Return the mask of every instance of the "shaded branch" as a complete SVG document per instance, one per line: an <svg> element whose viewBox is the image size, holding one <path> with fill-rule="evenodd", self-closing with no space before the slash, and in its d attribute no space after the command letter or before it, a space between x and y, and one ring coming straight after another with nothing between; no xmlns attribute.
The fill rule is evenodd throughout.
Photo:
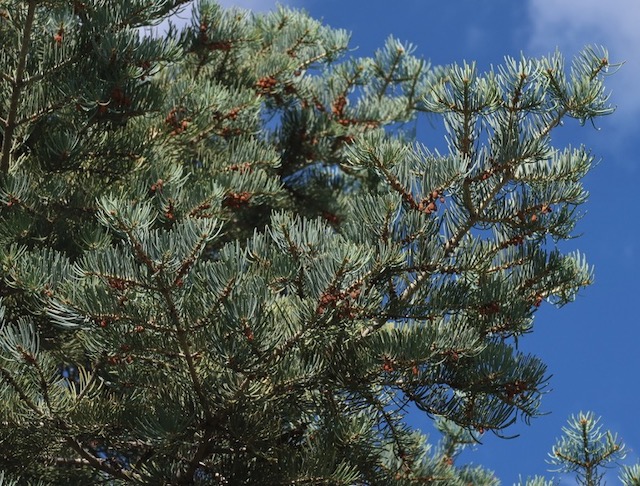
<svg viewBox="0 0 640 486"><path fill-rule="evenodd" d="M64 442L83 458L78 461L86 461L87 464L92 467L108 474L115 478L129 482L133 482L135 480L134 476L120 469L110 466L107 460L99 459L86 450L84 448L77 440L71 437L66 437Z"/></svg>
<svg viewBox="0 0 640 486"><path fill-rule="evenodd" d="M37 0L29 0L27 14L24 22L24 26L20 52L15 74L15 78L10 80L12 86L12 90L10 98L8 115L6 120L2 145L2 156L0 160L0 177L5 176L9 171L14 134L18 112L18 106L22 89L25 84L24 74L30 45Z"/></svg>

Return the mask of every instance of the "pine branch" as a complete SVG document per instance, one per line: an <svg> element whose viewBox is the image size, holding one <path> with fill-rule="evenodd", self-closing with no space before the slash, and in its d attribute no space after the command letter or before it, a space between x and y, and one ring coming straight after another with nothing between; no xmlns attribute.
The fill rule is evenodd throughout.
<svg viewBox="0 0 640 486"><path fill-rule="evenodd" d="M23 28L23 34L21 42L21 46L14 78L10 80L12 87L9 104L9 109L4 129L4 134L2 144L2 151L0 161L0 177L6 176L9 172L14 133L16 126L16 121L18 114L18 106L20 99L22 89L25 84L24 72L29 51L36 7L38 2L37 0L28 0L28 9Z"/></svg>
<svg viewBox="0 0 640 486"><path fill-rule="evenodd" d="M489 205L500 191L512 179L512 171L514 166L513 161L502 173L500 182L494 186L492 190L476 209L472 204L470 198L465 191L464 199L466 208L470 215L467 220L449 240L444 244L444 256L446 257L452 254L462 240L479 220L481 214ZM406 288L402 293L400 297L400 301L407 302L418 289L420 285L430 274L426 272L421 272L415 278ZM568 112L568 108L563 108L538 136L538 138L545 138L555 126L559 125L562 119ZM469 186L467 183L462 190L469 191Z"/></svg>
<svg viewBox="0 0 640 486"><path fill-rule="evenodd" d="M168 308L170 319L174 327L177 339L187 365L188 372L191 378L194 388L204 412L206 421L210 422L212 418L212 412L210 404L196 369L193 359L193 354L188 340L189 334L188 330L184 329L170 288L158 277L158 288ZM151 273L160 277L160 273L161 269L157 268L149 257L144 251L142 245L131 231L127 231L127 235L135 251L136 256L142 261Z"/></svg>
<svg viewBox="0 0 640 486"><path fill-rule="evenodd" d="M78 467L80 468L90 466L91 464L87 459L77 458L70 458L58 457L53 459L53 462L57 465L61 466L74 467Z"/></svg>
<svg viewBox="0 0 640 486"><path fill-rule="evenodd" d="M31 366L35 367L39 380L39 384L43 399L50 413L54 412L49 394L49 383L46 377L35 356L31 355L28 351L24 349L20 346L18 346L18 350L20 351L24 358Z"/></svg>
<svg viewBox="0 0 640 486"><path fill-rule="evenodd" d="M79 403L84 397L86 393L90 390L92 386L99 378L98 372L106 362L107 358L101 356L92 368L92 373L90 378L76 398L76 403Z"/></svg>
<svg viewBox="0 0 640 486"><path fill-rule="evenodd" d="M581 259L547 251L548 237L566 238L576 218L573 209L585 200L580 182L592 160L581 151L554 153L548 135L563 117L594 118L606 113L598 75L600 56L588 51L566 81L561 60L512 62L481 79L469 65L432 71L392 38L373 58L329 64L346 49L346 34L313 25L306 15L284 9L264 17L222 13L219 6L202 4L200 25L170 33L167 41L134 38L131 25L151 25L180 0L112 5L78 3L64 12L43 8L41 0L24 0L16 19L0 8L0 29L16 37L5 56L10 65L0 77L7 98L1 120L0 180L6 178L0 234L8 242L2 256L12 271L0 284L9 317L31 320L46 345L37 361L26 344L16 366L0 367L0 379L11 402L7 417L23 415L51 429L41 435L49 461L24 467L28 473L53 471L60 479L85 474L113 482L190 484L211 481L282 484L467 482L485 484L473 471L459 469L430 453L406 421L407 404L478 427L500 431L518 418L536 415L545 365L500 341L529 328L534 307L548 294L566 302L590 272ZM400 124L425 111L443 115L452 156L446 158L409 145ZM25 456L33 442L9 433L16 456ZM19 150L38 138L36 130L49 135L24 157ZM213 217L222 210L224 237L216 238ZM79 62L80 56L96 51L98 64ZM65 23L51 40L50 30L61 15ZM61 254L68 256L63 269L50 263Z"/></svg>
<svg viewBox="0 0 640 486"><path fill-rule="evenodd" d="M0 73L0 78L9 84L13 84L14 80L10 75L3 71L1 72Z"/></svg>
<svg viewBox="0 0 640 486"><path fill-rule="evenodd" d="M383 83L378 93L378 99L381 100L385 95L386 91L393 81L395 81L394 76L395 72L399 65L404 53L404 49L397 48L390 67L388 68L388 72L383 75Z"/></svg>
<svg viewBox="0 0 640 486"><path fill-rule="evenodd" d="M213 447L217 440L217 438L214 434L214 429L213 424L207 422L203 437L200 441L197 449L190 461L183 477L181 473L178 476L179 483L187 485L192 484L194 476L199 467L201 467L202 461L210 454Z"/></svg>
<svg viewBox="0 0 640 486"><path fill-rule="evenodd" d="M23 82L23 86L31 85L40 81L62 69L74 63L79 60L84 56L86 56L87 52L81 52L76 55L61 62L53 66L47 71L40 72L31 76L24 78Z"/></svg>
<svg viewBox="0 0 640 486"><path fill-rule="evenodd" d="M230 410L222 410L214 417L211 416L205 423L205 435L199 442L198 447L192 458L189 462L189 465L180 482L182 484L192 484L193 478L196 472L201 465L202 461L208 456L215 445L218 441L218 437L214 435L215 428L220 424L225 422L231 412ZM227 403L234 404L244 393L251 381L247 376L240 385L234 396Z"/></svg>
<svg viewBox="0 0 640 486"><path fill-rule="evenodd" d="M63 440L74 450L81 455L83 459L74 460L70 459L75 465L82 465L86 464L108 473L114 477L130 481L134 480L132 476L123 472L122 470L111 467L103 460L97 458L84 449L78 441L67 435ZM0 366L0 373L3 377L5 381L11 385L13 389L17 392L21 399L29 408L35 412L38 417L44 418L45 415L24 392L6 369ZM69 427L64 420L58 418L55 422L57 428L63 431L68 431Z"/></svg>
<svg viewBox="0 0 640 486"><path fill-rule="evenodd" d="M26 394L23 389L19 385L10 372L3 367L0 367L0 373L3 377L6 382L14 389L20 398L27 406L29 408L35 412L38 417L42 417L45 415L42 411Z"/></svg>
<svg viewBox="0 0 640 486"><path fill-rule="evenodd" d="M115 478L128 482L133 482L138 480L137 475L123 471L123 469L114 467L109 464L107 459L99 459L88 451L75 439L71 437L66 437L65 442L73 450L81 456L82 460L86 461L93 468L104 472Z"/></svg>
<svg viewBox="0 0 640 486"><path fill-rule="evenodd" d="M306 485L331 485L336 484L335 479L329 476L305 476L305 477L292 480L285 480L287 481L277 483L277 485L287 486Z"/></svg>

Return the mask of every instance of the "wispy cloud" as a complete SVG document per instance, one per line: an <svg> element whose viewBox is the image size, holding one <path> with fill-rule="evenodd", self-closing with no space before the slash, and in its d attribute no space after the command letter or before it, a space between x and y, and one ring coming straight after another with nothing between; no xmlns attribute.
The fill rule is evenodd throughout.
<svg viewBox="0 0 640 486"><path fill-rule="evenodd" d="M576 53L586 45L601 45L607 48L612 62L626 62L619 72L608 80L607 84L613 91L612 101L618 105L617 117L628 119L631 115L636 119L640 108L640 92L637 88L637 80L640 75L640 31L638 24L640 17L640 2L636 0L561 0L529 0L528 5L530 27L529 48L536 54L552 52L557 47L568 56Z"/></svg>

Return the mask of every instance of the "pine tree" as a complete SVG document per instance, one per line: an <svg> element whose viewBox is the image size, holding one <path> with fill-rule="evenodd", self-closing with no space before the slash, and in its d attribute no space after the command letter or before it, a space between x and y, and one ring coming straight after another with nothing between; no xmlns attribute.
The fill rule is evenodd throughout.
<svg viewBox="0 0 640 486"><path fill-rule="evenodd" d="M602 82L610 61L602 49L586 49L567 72L560 53L541 59L509 58L497 69L483 74L472 64L433 67L413 54L413 47L392 38L371 58L348 57L348 33L327 27L303 13L283 8L262 16L205 2L196 6L190 24L160 37L147 31L180 8L181 1L3 0L0 9L0 247L2 314L0 328L0 468L8 479L56 484L413 484L498 484L490 471L456 465L457 450L472 438L536 417L549 374L539 358L517 351L518 338L532 330L535 312L544 302L563 306L591 281L591 270L580 253L562 254L557 243L570 237L586 195L581 183L593 160L587 148L554 148L551 132L570 117L583 123L611 112ZM447 440L435 451L404 420L410 407L446 420ZM418 143L411 130L419 115L442 119L449 149L443 155Z"/></svg>
<svg viewBox="0 0 640 486"><path fill-rule="evenodd" d="M626 455L623 444L611 431L602 432L599 420L591 413L579 413L578 416L570 417L568 426L563 429L564 435L554 446L550 455L550 463L555 466L557 472L575 472L578 483L587 486L593 486L600 485L606 467L611 463L623 459Z"/></svg>
<svg viewBox="0 0 640 486"><path fill-rule="evenodd" d="M549 462L552 466L552 471L557 472L575 474L576 483L585 486L598 486L605 484L603 480L606 470L618 465L626 456L625 444L619 439L617 435L608 430L603 432L600 420L593 412L581 413L576 416L571 416L568 421L568 426L562 429L563 435L556 443L549 454ZM640 484L640 463L632 466L626 465L620 468L619 479L624 486L634 486ZM526 481L525 486L551 486L556 483L552 481L548 481L541 477L536 477Z"/></svg>

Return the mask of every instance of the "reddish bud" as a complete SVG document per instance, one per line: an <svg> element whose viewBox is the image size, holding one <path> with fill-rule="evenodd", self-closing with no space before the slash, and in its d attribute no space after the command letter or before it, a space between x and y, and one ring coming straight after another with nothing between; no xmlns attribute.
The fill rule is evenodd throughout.
<svg viewBox="0 0 640 486"><path fill-rule="evenodd" d="M383 361L382 370L386 372L390 372L394 371L394 365L393 360L386 356L385 356Z"/></svg>
<svg viewBox="0 0 640 486"><path fill-rule="evenodd" d="M245 327L244 331L243 331L246 338L249 342L252 342L254 339L254 334L250 328L249 327Z"/></svg>
<svg viewBox="0 0 640 486"><path fill-rule="evenodd" d="M222 204L224 207L235 208L239 208L247 205L251 199L252 194L248 192L242 192L240 193L232 192L225 197Z"/></svg>
<svg viewBox="0 0 640 486"><path fill-rule="evenodd" d="M154 192L162 190L164 182L162 179L158 179L156 182L151 185L151 191Z"/></svg>

